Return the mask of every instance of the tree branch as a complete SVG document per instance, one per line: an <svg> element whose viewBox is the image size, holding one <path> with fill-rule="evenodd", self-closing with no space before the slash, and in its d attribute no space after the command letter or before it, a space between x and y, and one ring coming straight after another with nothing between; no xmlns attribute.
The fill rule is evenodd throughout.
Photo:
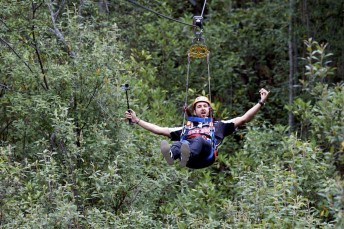
<svg viewBox="0 0 344 229"><path fill-rule="evenodd" d="M5 21L0 18L0 21L4 24L6 28L10 29L6 23L5 22Z"/></svg>
<svg viewBox="0 0 344 229"><path fill-rule="evenodd" d="M59 6L58 10L54 13L54 16L55 22L60 13L63 8L64 8L65 4L65 0L62 0L62 2Z"/></svg>
<svg viewBox="0 0 344 229"><path fill-rule="evenodd" d="M78 8L79 16L82 16L82 9L84 5L84 0L80 0L80 3Z"/></svg>
<svg viewBox="0 0 344 229"><path fill-rule="evenodd" d="M24 61L21 57L11 45L6 41L0 37L0 42L4 44L18 57L25 65L30 71L31 73L35 73L34 72L31 68L28 63Z"/></svg>
<svg viewBox="0 0 344 229"><path fill-rule="evenodd" d="M54 33L56 37L57 37L59 41L63 43L64 47L67 51L67 52L70 56L70 57L74 58L76 55L72 50L71 52L70 48L63 35L57 27L56 24L57 12L54 13L52 0L48 1L50 2L47 2L48 8L50 13L53 26L53 28L48 29L53 33ZM59 11L61 8L60 6L60 8Z"/></svg>
<svg viewBox="0 0 344 229"><path fill-rule="evenodd" d="M38 73L32 70L32 69L29 64L22 59L22 58L10 44L6 41L0 37L0 43L2 43L6 45L15 55L19 58L30 71L32 73L36 73L38 82L39 82L39 80ZM44 86L45 85L41 84L43 87L44 89Z"/></svg>
<svg viewBox="0 0 344 229"><path fill-rule="evenodd" d="M44 86L45 90L49 90L49 88L46 75L44 68L43 63L38 46L35 34L35 24L32 24L32 29L31 27L32 33L33 43L36 55L37 56L41 71L42 75L43 75L43 79L45 87ZM35 14L37 10L42 4L42 3L37 6L36 6L34 2L32 2L32 20L33 22L35 18Z"/></svg>
<svg viewBox="0 0 344 229"><path fill-rule="evenodd" d="M6 90L10 90L10 89L7 85L1 84L0 83L0 88L2 88Z"/></svg>
<svg viewBox="0 0 344 229"><path fill-rule="evenodd" d="M16 120L12 120L8 122L7 123L4 127L4 129L3 127L0 131L0 135L2 135L7 128L8 130L9 126Z"/></svg>
<svg viewBox="0 0 344 229"><path fill-rule="evenodd" d="M96 95L100 89L102 85L101 84L100 82L99 84L95 84L97 85L95 86L91 95L85 108L87 110L89 106L96 96ZM86 125L86 123L82 125L80 129L80 130L84 130L83 129Z"/></svg>

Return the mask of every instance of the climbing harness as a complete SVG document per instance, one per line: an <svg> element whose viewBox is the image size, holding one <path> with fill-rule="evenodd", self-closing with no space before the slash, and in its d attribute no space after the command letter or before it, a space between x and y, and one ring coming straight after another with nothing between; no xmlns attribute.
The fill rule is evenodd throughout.
<svg viewBox="0 0 344 229"><path fill-rule="evenodd" d="M205 0L201 16L193 16L193 28L195 36L192 41L193 45L189 48L188 53L187 77L186 80L186 91L183 124L183 129L181 135L180 141L182 142L195 136L196 135L189 135L189 133L192 129L196 129L193 126L193 122L196 122L209 125L209 135L204 133L202 134L197 134L197 136L201 135L203 137L209 142L210 142L212 147L211 151L209 155L205 160L207 161L214 160L217 155L217 148L215 134L214 120L213 115L213 111L210 107L209 116L211 118L204 118L189 116L186 111L187 109L189 83L190 67L191 59L201 59L205 58L207 63L208 77L208 88L209 100L211 104L210 71L209 60L210 52L205 43L205 39L202 35L203 31L203 14L206 2ZM188 122L185 125L185 120Z"/></svg>
<svg viewBox="0 0 344 229"><path fill-rule="evenodd" d="M188 116L186 125L184 125L180 140L182 142L189 139L197 136L201 136L202 137L211 144L211 151L207 158L206 157L205 161L209 161L215 159L217 156L217 147L216 143L215 130L213 118L213 111L210 107L210 118L202 118L198 117ZM193 125L194 122L202 123L202 125L207 124L209 125L209 133L203 133L193 134L189 135L189 132L196 128Z"/></svg>

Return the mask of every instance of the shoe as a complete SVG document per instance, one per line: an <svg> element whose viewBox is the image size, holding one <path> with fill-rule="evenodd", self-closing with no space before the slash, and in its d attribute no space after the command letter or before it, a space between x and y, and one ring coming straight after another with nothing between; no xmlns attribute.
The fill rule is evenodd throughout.
<svg viewBox="0 0 344 229"><path fill-rule="evenodd" d="M161 151L165 159L169 165L173 165L174 160L171 154L170 150L170 146L166 140L162 140L164 141L161 141Z"/></svg>
<svg viewBox="0 0 344 229"><path fill-rule="evenodd" d="M184 142L181 146L181 159L180 163L181 167L186 167L187 163L189 160L190 156L190 152L189 145L185 143Z"/></svg>

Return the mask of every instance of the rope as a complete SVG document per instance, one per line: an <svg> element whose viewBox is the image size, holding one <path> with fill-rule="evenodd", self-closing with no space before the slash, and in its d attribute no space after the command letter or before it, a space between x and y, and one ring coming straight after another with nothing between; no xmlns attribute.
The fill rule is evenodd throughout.
<svg viewBox="0 0 344 229"><path fill-rule="evenodd" d="M189 53L188 55L188 59L187 72L186 87L186 93L185 100L184 109L187 109L188 103L188 92L189 80L190 64L190 58L191 60ZM184 110L183 122L183 126L184 126L186 118L186 111Z"/></svg>
<svg viewBox="0 0 344 229"><path fill-rule="evenodd" d="M187 108L188 104L188 92L189 84L190 66L191 58L205 58L203 57L194 56L192 53L193 52L188 52L188 58L187 71L186 84L185 99L184 108ZM206 58L207 64L208 83L208 96L211 103L211 84L210 65L210 52L207 50ZM186 118L186 111L184 110L183 122L183 126L184 126Z"/></svg>
<svg viewBox="0 0 344 229"><path fill-rule="evenodd" d="M175 22L189 26L195 27L194 25L183 22L172 18L164 15L153 10L136 2L137 1L127 0L126 1L131 3L132 4L140 7L161 17Z"/></svg>
<svg viewBox="0 0 344 229"><path fill-rule="evenodd" d="M204 3L201 15L202 18L203 16L203 15L205 8L206 4L206 0L204 2Z"/></svg>
<svg viewBox="0 0 344 229"><path fill-rule="evenodd" d="M210 63L209 58L210 60L209 56L209 52L207 55L207 59L208 75L208 91L210 103L212 101L211 98L211 83L210 70L210 66L209 61Z"/></svg>

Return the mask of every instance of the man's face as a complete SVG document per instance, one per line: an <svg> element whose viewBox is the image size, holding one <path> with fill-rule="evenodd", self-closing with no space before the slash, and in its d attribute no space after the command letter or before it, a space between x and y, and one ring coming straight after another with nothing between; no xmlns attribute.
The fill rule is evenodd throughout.
<svg viewBox="0 0 344 229"><path fill-rule="evenodd" d="M195 109L195 114L199 117L200 117L204 118L209 116L209 109L210 107L208 103L204 102L198 102L197 104L196 102Z"/></svg>

